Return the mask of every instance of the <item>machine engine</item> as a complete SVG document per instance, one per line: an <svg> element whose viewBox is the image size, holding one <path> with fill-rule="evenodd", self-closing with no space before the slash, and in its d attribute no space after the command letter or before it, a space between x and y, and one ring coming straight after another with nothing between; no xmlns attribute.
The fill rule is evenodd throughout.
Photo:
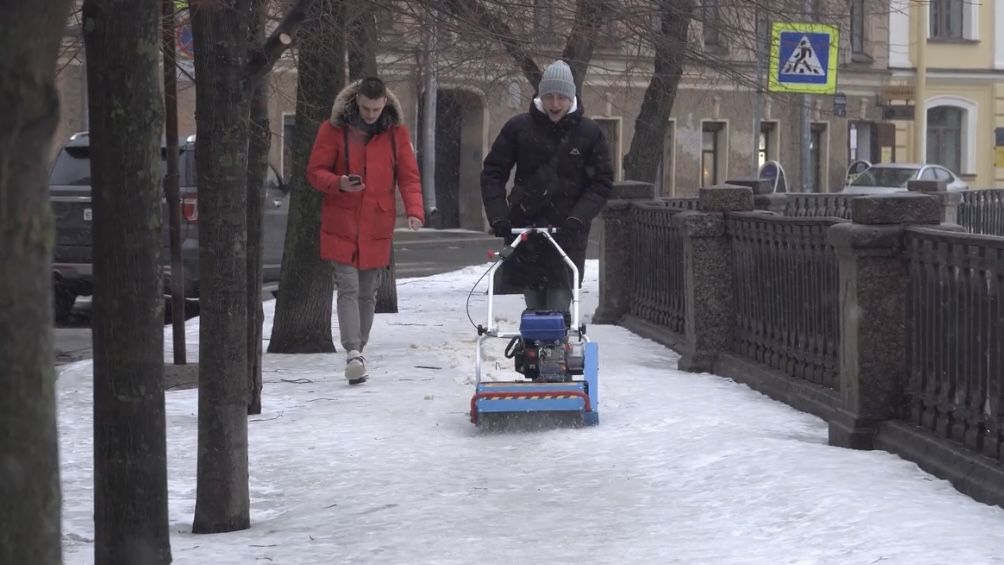
<svg viewBox="0 0 1004 565"><path fill-rule="evenodd" d="M526 310L521 317L520 336L513 339L506 350L506 356L514 359L515 369L527 379L546 382L562 382L571 380L572 375L581 375L583 371L584 354L582 341L572 342L568 340L569 333L565 314L561 312L539 311Z"/></svg>

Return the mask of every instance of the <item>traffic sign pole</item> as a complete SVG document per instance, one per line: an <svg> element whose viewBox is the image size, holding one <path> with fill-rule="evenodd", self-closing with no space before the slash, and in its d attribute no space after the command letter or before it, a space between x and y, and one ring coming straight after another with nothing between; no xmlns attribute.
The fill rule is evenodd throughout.
<svg viewBox="0 0 1004 565"><path fill-rule="evenodd" d="M809 94L803 94L801 98L802 105L801 110L801 132L800 177L802 181L801 192L814 192L813 181L813 176L811 172L811 153L810 149L811 141L811 99ZM803 0L803 10L806 21L810 21L812 17L812 0Z"/></svg>

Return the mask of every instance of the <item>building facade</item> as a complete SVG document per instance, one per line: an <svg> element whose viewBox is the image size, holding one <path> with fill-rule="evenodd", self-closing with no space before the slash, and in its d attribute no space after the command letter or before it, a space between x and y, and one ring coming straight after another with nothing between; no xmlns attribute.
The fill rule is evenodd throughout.
<svg viewBox="0 0 1004 565"><path fill-rule="evenodd" d="M661 196L695 196L699 188L754 175L765 161L776 160L784 167L790 191L799 191L808 176L814 192L834 192L842 189L848 164L859 159L877 162L932 160L947 165L979 187L1004 182L993 167L993 128L1004 125L1004 89L997 80L1004 67L1004 45L997 37L1004 28L996 2L881 0L814 0L808 17L802 11L805 2L700 2L689 30L688 59L667 128L664 152L656 185ZM439 29L435 63L437 110L430 122L422 115L425 75L428 70L420 23L385 8L380 17L380 72L400 98L422 163L426 125L435 132L435 196L441 227L485 230L479 187L480 164L505 121L528 108L535 91L502 49L473 48L460 29ZM640 24L654 30L653 17L629 9L623 9L605 21L581 94L586 115L600 123L607 135L618 180L624 180L623 166L652 67L651 49L638 39ZM841 96L757 93L758 61L765 62L770 23L808 21L836 24L840 31L837 89ZM540 68L561 55L572 6L537 0L506 20L525 39ZM272 162L286 173L296 94L296 68L289 58L279 63L271 76L270 114L273 133ZM86 128L84 81L74 60L59 73L63 108L59 139ZM923 100L927 113L927 132L918 158L911 105L918 74L926 77ZM183 76L179 86L179 114L181 135L194 133L194 85ZM810 105L808 168L802 172L802 101ZM919 17L930 17L931 36L920 51L911 38ZM761 117L760 131L754 133L754 114ZM918 71L915 60L927 63Z"/></svg>
<svg viewBox="0 0 1004 565"><path fill-rule="evenodd" d="M926 161L941 164L957 173L975 189L1004 185L1004 170L994 165L995 130L1004 126L1004 2L997 0L974 2L967 0L932 0L923 3L893 0L890 18L889 59L892 86L881 93L890 106L904 108L899 115L889 116L907 118L893 121L896 125L896 161Z"/></svg>

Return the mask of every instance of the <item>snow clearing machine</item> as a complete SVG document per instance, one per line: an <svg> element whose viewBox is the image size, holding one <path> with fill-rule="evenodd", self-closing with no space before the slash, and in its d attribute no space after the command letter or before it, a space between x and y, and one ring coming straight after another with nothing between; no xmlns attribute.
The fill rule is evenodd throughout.
<svg viewBox="0 0 1004 565"><path fill-rule="evenodd" d="M546 227L513 228L515 239L500 252L492 252L495 262L488 271L487 326L477 325L478 334L475 367L475 392L470 402L470 420L480 428L498 428L521 427L532 420L534 428L541 425L595 425L599 423L598 404L598 345L587 337L585 325L580 323L578 268L552 236L558 229ZM519 245L534 235L544 238L559 254L573 274L571 311L523 310L518 331L501 329L495 319L494 300L494 276L503 262L519 253ZM515 371L523 377L512 380L487 380L483 379L484 347L489 339L510 340L505 349L505 357L513 360Z"/></svg>

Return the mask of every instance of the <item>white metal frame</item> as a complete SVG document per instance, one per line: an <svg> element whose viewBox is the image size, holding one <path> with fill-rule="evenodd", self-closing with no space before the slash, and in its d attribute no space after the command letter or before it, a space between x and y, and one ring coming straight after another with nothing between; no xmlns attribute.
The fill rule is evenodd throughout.
<svg viewBox="0 0 1004 565"><path fill-rule="evenodd" d="M552 236L558 232L558 228L548 227L529 227L527 228L513 228L512 233L518 237L509 245L514 253L519 245L532 234L539 234L549 241L572 272L571 330L578 332L580 338L584 341L589 341L584 332L579 332L580 327L579 310L579 273L578 268ZM487 328L479 336L477 342L475 365L476 385L480 384L482 372L483 354L482 350L485 339L489 337L502 338L511 338L520 336L520 332L506 332L500 331L494 318L494 280L496 272L504 261L498 261L489 268L488 277Z"/></svg>

